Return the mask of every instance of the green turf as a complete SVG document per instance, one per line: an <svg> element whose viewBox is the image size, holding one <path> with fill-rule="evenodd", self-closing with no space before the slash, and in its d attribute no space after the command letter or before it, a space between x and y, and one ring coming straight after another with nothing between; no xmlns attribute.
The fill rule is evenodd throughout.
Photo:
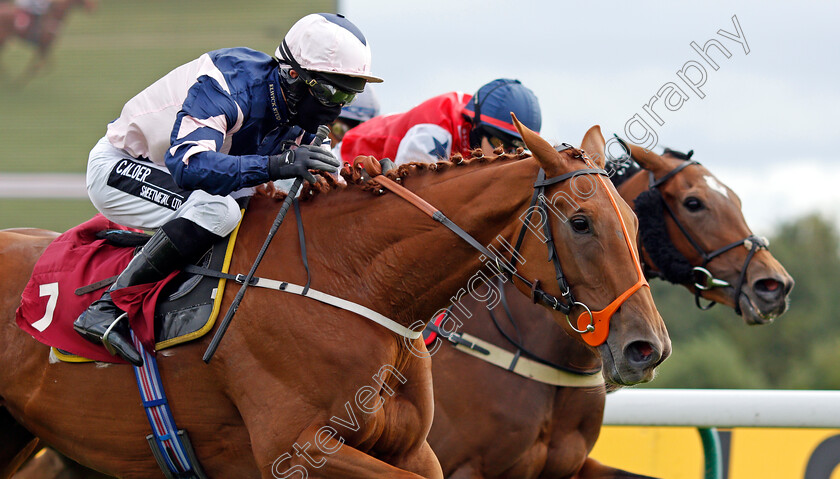
<svg viewBox="0 0 840 479"><path fill-rule="evenodd" d="M207 51L223 47L246 46L272 54L283 34L296 20L307 13L321 11L335 11L337 0L282 1L230 0L142 0L101 0L97 10L89 14L79 9L71 13L59 37L48 69L22 88L11 82L24 68L32 53L30 46L18 41L9 42L0 53L3 76L0 80L0 172L83 172L90 149L104 133L106 124L118 116L125 101L167 72Z"/></svg>
<svg viewBox="0 0 840 479"><path fill-rule="evenodd" d="M22 227L37 227L62 232L87 220L96 214L96 210L88 199L0 199L0 229Z"/></svg>

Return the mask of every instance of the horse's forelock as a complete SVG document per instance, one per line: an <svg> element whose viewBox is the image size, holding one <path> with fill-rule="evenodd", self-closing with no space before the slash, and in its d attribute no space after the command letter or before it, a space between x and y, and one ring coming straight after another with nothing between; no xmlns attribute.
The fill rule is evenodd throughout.
<svg viewBox="0 0 840 479"><path fill-rule="evenodd" d="M581 163L586 164L586 159L588 156L584 150L575 147L571 147L557 153L566 161L569 162L573 162L577 161Z"/></svg>

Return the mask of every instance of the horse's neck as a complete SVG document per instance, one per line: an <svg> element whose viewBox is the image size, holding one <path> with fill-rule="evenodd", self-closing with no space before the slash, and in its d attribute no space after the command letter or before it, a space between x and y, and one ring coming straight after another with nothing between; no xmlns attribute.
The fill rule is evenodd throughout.
<svg viewBox="0 0 840 479"><path fill-rule="evenodd" d="M334 276L335 287L347 294L348 299L357 301L409 327L418 320L427 321L460 290L468 287L469 279L482 267L481 254L452 232L401 198L389 193L379 197L361 191L345 191L316 199L313 205L302 213L305 221L310 210L312 215L310 222L322 224L317 234L312 233L312 242L336 245L332 250L319 249L315 261L323 264ZM499 234L510 243L518 230L516 218L527 206L533 191L531 186L539 169L534 159L455 167L445 172L423 172L410 175L403 181L408 188L429 202L469 233L482 245L489 245Z"/></svg>

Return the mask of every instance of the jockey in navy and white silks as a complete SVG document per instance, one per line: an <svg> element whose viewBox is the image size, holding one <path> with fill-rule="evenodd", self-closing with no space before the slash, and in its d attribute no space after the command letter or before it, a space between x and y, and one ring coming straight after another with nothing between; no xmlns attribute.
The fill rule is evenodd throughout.
<svg viewBox="0 0 840 479"><path fill-rule="evenodd" d="M277 61L266 54L243 47L213 51L175 69L130 100L123 108L121 116L108 125L106 135L92 152L87 173L87 185L95 205L113 221L128 226L149 229L158 228L177 217L186 218L219 236L228 235L239 221L239 207L230 195L244 188L269 181L267 156L281 153L284 141L294 141L301 137L306 144L314 137L289 121L289 113L282 96ZM170 176L175 188L149 184L147 180L160 175ZM114 167L113 156L120 156L122 163ZM189 207L198 202L202 203L201 207ZM186 209L183 204L193 198ZM124 202L124 208L114 205Z"/></svg>
<svg viewBox="0 0 840 479"><path fill-rule="evenodd" d="M451 92L434 97L403 113L381 116L366 122L347 132L342 142L341 156L345 163L351 163L358 155L371 155L377 158L391 158L398 165L410 162L436 162L458 152L467 157L472 149L481 148L487 155L501 145L506 151L524 145L518 132L512 123L510 112L514 112L523 124L538 133L541 126L541 112L537 98L531 90L525 87L517 80L498 79L484 85L472 96L458 92Z"/></svg>
<svg viewBox="0 0 840 479"><path fill-rule="evenodd" d="M370 49L362 32L342 15L313 13L294 23L273 57L247 48L233 48L211 51L165 75L126 103L119 117L108 125L107 133L91 151L86 178L89 197L98 210L111 221L135 228L158 230L108 291L75 321L75 329L90 341L102 342L112 351L137 366L143 361L129 339L129 324L110 298L110 290L161 280L187 263L199 259L216 240L231 233L242 217L235 197L252 194L252 187L270 181L300 177L315 182L310 170L335 172L339 163L327 150L309 144L319 126L334 121L343 107L364 90L366 83L383 81L370 73Z"/></svg>

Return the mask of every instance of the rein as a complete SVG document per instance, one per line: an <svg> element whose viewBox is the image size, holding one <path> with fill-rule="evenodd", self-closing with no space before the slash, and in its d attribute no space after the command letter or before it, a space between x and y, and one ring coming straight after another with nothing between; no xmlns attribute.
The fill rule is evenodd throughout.
<svg viewBox="0 0 840 479"><path fill-rule="evenodd" d="M692 165L700 165L698 161L690 160L673 169L657 180L653 172L649 172L649 194L656 196L679 229L703 260L702 266L692 267L691 272L695 297L695 304L702 310L708 310L717 303L713 301L703 307L700 301L702 292L721 287L728 287L732 285L728 282L717 278L705 267L715 258L743 244L749 251L734 289L735 314L741 315L741 310L739 302L748 267L756 252L761 249L766 249L770 246L767 239L751 234L745 238L726 245L711 252L706 252L678 219L673 209L664 199L659 188L662 185L686 168ZM680 253L676 249L672 244L679 261L688 264L688 260ZM649 253L659 250L646 242L645 246ZM644 215L646 211L640 211L640 216ZM664 262L658 262L654 257L654 262L662 264ZM671 280L666 273L666 279ZM666 238L668 233L664 233ZM678 280L674 282L684 282Z"/></svg>
<svg viewBox="0 0 840 479"><path fill-rule="evenodd" d="M609 320L617 309L633 294L643 286L648 286L637 255L633 251L632 242L615 199L607 188L602 176L607 176L607 172L594 166L586 155L582 156L589 168L577 170L555 177L546 179L544 170L540 168L526 219L523 223L513 252L514 256L518 255L534 210L539 211L545 220L542 224L550 260L553 264L562 300L540 288L539 280L530 281L518 273L511 265L482 245L472 236L457 225L436 208L417 195L383 175L380 168L373 164L369 173L376 182L419 209L424 213L448 228L481 253L493 261L500 272L504 272L511 280L515 277L530 288L532 300L564 314L572 330L579 333L586 343L592 346L603 344L609 334ZM619 219L628 248L637 270L638 281L601 311L594 312L585 304L576 300L562 270L552 234L545 194L545 187L566 181L581 175L594 175L607 193ZM580 306L585 310L578 318L576 328L572 323L569 315L574 306ZM560 152L573 147L566 143L556 150Z"/></svg>

